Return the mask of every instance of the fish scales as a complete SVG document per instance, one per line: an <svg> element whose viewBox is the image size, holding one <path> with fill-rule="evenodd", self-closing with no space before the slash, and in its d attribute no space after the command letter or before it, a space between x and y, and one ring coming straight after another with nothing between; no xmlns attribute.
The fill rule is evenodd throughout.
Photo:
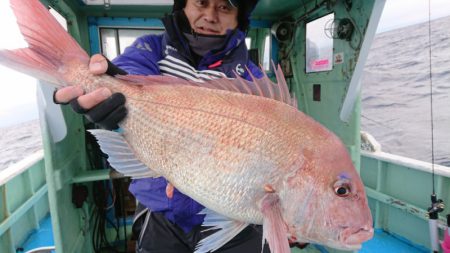
<svg viewBox="0 0 450 253"><path fill-rule="evenodd" d="M130 110L128 118L123 126L128 130L127 138L140 159L157 171L161 170L165 176L179 189L193 196L209 192L205 199L195 198L211 208L211 203L224 203L212 209L228 210L227 214L240 220L249 220L261 222L262 217L254 200L257 195L264 195L263 185L276 178L280 168L290 162L282 152L273 152L277 150L290 150L285 141L289 136L282 137L282 131L276 135L256 126L261 119L269 125L271 121L262 117L242 118L246 113L245 108L235 107L222 110L222 114L217 113L219 105L215 104L207 93L211 93L216 91L204 89L205 97L199 96L197 91L197 108L209 108L205 104L214 104L210 111L197 109L190 109L193 103L182 94L172 91L165 95L155 91L148 103L143 103L145 94L136 99L139 103L132 99L128 103ZM163 100L165 104L152 102L156 97ZM249 206L248 213L242 210L244 205ZM223 184L217 184L217 179L221 180ZM139 156L140 150L146 151ZM151 150L151 154L148 156L147 150ZM219 98L219 104L224 100ZM133 140L133 136L140 136ZM223 192L229 192L224 196Z"/></svg>

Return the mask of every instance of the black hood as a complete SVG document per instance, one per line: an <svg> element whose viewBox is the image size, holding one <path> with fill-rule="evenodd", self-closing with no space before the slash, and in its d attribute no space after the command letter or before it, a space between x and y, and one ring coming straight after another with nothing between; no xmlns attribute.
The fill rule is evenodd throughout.
<svg viewBox="0 0 450 253"><path fill-rule="evenodd" d="M255 7L259 0L227 0L231 3L230 4L238 8L238 28L242 31L246 32L248 30L250 23L250 16ZM187 0L174 0L174 3L172 12L180 11L181 10L185 7L186 3Z"/></svg>

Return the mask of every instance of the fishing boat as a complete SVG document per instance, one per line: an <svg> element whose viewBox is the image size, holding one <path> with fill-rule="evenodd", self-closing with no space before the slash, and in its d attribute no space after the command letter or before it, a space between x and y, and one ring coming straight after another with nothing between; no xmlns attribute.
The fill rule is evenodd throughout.
<svg viewBox="0 0 450 253"><path fill-rule="evenodd" d="M343 140L365 185L374 222L375 237L362 245L360 252L419 252L442 251L438 244L448 226L443 203L450 203L450 168L380 151L380 146L371 135L360 131L361 107L360 95L362 74L384 5L386 0L305 0L301 1L287 0L279 1L261 0L252 17L251 27L246 40L253 61L260 63L269 76L274 76L270 61L281 66L291 91L298 98L298 108L331 130ZM94 140L85 130L97 127L65 106L55 105L52 100L53 87L41 82L38 88L39 114L43 143L43 150L0 172L0 252L56 252L60 253L93 252L134 252L135 238L131 238L131 228L136 202L127 190L130 179L122 176L109 167ZM111 59L118 55L140 35L164 32L160 18L171 11L172 0L42 0L40 1L64 18L68 31L89 54L101 53ZM344 252L320 245L309 244L305 249L292 248L292 252Z"/></svg>

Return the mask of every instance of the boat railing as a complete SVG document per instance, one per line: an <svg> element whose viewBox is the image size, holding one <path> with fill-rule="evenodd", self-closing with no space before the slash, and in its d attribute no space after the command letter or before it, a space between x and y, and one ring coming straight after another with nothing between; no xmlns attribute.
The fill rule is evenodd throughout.
<svg viewBox="0 0 450 253"><path fill-rule="evenodd" d="M430 205L430 197L432 186L431 176L434 168L435 178L434 177L436 195L446 203L450 203L450 167L429 163L384 152L373 141L369 146L374 147L370 150L361 150L361 176L365 184L370 206L373 214L375 227L396 234L401 235L411 242L427 247L429 244L427 214L427 209ZM17 252L32 231L39 228L39 222L49 214L48 191L45 174L44 155L42 149L34 154L0 172L0 252ZM445 221L441 217L438 221L438 226L442 229L446 227Z"/></svg>
<svg viewBox="0 0 450 253"><path fill-rule="evenodd" d="M44 159L44 150L40 150L17 163L1 171L0 174L0 252L20 252L22 246L33 231L39 229L41 220L45 217L49 215L48 190L46 182Z"/></svg>
<svg viewBox="0 0 450 253"><path fill-rule="evenodd" d="M450 203L450 167L426 162L406 157L383 152L380 145L367 133L362 133L362 137L361 164L360 173L364 183L374 219L374 224L375 228L382 229L390 233L400 235L409 241L425 247L429 247L430 241L428 234L429 229L428 220L428 209L431 205L431 196L433 189L437 197L445 203ZM437 222L439 228L445 229L447 226L442 214L441 217Z"/></svg>

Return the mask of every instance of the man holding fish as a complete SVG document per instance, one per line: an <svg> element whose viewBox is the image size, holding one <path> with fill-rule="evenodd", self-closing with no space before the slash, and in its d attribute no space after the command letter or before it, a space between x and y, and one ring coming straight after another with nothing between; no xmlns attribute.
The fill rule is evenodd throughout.
<svg viewBox="0 0 450 253"><path fill-rule="evenodd" d="M256 3L248 1L202 0L175 1L173 15L164 19L166 34L141 37L111 64L99 56L93 57L89 68L89 56L61 26L39 0L9 0L21 31L30 47L10 50L0 50L0 64L60 87L79 86L83 88L62 89L53 96L57 103L71 103L77 111L107 128L121 127L123 131L117 132L99 129L88 130L96 139L112 167L123 174L140 180L133 180L130 189L140 203L134 228L139 232L137 252L260 252L265 240L273 253L290 253L288 238L292 242L309 242L347 250L356 250L373 236L373 223L364 187L345 145L335 134L307 115L298 110L295 97L291 97L282 71L275 68L276 85L247 59L247 51L243 43L249 15ZM213 228L202 232L201 225ZM258 227L250 224L262 225L262 237Z"/></svg>
<svg viewBox="0 0 450 253"><path fill-rule="evenodd" d="M172 14L162 20L167 31L162 35L150 35L139 38L120 56L111 63L101 55L92 56L89 67L91 73L100 74L168 75L199 82L210 79L228 77L235 77L235 72L245 79L251 80L249 72L257 78L262 76L261 71L249 60L245 42L245 33L249 26L249 17L259 0L175 0ZM136 252L193 252L198 242L211 233L202 233L203 215L198 214L204 207L189 197L170 187L166 179L160 178L134 179L129 189L139 202L133 227L138 239ZM57 103L64 104L70 103L76 112L85 114L88 119L107 129L116 129L117 125L127 114L124 95L118 93L112 94L108 88L101 88L87 94L78 86L70 86L57 91L54 96ZM260 226L253 225L248 227L216 252L238 253L243 252L261 253L262 231ZM269 252L267 244L262 252Z"/></svg>

